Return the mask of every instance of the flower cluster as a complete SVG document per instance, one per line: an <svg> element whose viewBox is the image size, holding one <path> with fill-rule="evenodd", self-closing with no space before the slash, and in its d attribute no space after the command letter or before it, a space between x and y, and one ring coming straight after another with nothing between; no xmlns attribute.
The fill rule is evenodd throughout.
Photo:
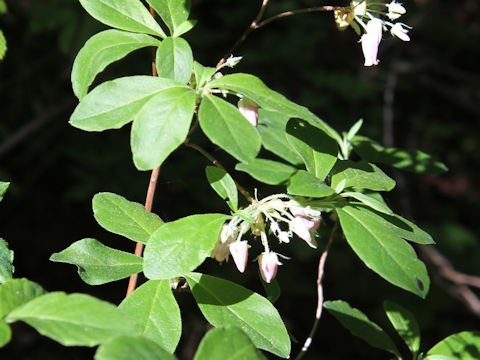
<svg viewBox="0 0 480 360"><path fill-rule="evenodd" d="M387 4L380 3L376 0L353 0L350 4L350 8L341 9L334 12L336 24L341 30L351 26L357 33L361 34L363 29L363 34L361 37L362 48L365 59L365 66L377 65L379 61L377 58L378 48L382 38L382 33L389 30L392 35L404 41L409 41L410 39L408 32L411 27L401 22L394 22L407 12L405 7L400 3L393 0Z"/></svg>
<svg viewBox="0 0 480 360"><path fill-rule="evenodd" d="M261 240L264 250L258 258L260 273L265 282L270 283L275 276L279 265L282 265L278 258L283 256L270 250L267 233L272 234L281 243L289 243L294 234L305 241L310 246L316 249L315 233L319 226L321 218L320 211L301 206L296 200L285 194L275 194L253 203L246 208L237 212L229 222L224 225L211 256L220 262L225 261L231 255L239 271L243 273L247 266L249 244L247 240L242 240L243 236L249 231Z"/></svg>

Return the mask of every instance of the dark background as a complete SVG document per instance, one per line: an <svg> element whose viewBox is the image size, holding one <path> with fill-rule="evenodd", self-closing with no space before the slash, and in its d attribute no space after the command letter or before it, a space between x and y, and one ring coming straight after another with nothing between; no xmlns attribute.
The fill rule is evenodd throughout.
<svg viewBox="0 0 480 360"><path fill-rule="evenodd" d="M339 131L346 131L359 117L365 120L361 133L389 146L420 149L435 156L449 167L449 172L437 177L400 172L382 168L397 180L397 187L386 199L396 212L414 221L433 235L439 251L450 260L457 271L479 275L479 154L477 150L480 95L478 66L480 47L479 3L473 0L446 1L417 0L404 2L408 12L403 21L413 26L410 43L404 43L386 34L380 48L380 65L365 69L357 35L350 29L340 33L336 28L331 13L315 13L285 18L253 32L236 54L245 57L235 70L260 76L269 86L310 109ZM28 277L50 291L85 292L117 304L123 299L127 280L96 287L87 286L78 277L74 266L49 262L50 255L85 237L93 237L110 246L132 251L135 244L102 230L92 217L91 198L99 191L115 192L133 201L143 202L150 174L134 169L129 146L129 127L102 133L87 133L69 126L68 119L76 104L69 78L74 57L88 37L104 28L84 11L76 0L8 0L9 12L0 19L9 47L6 57L0 64L0 180L13 183L0 206L0 234L15 252L15 277ZM434 282L441 277L437 268L431 266L432 284L428 298L424 301L389 284L367 269L356 257L340 237L335 242L328 260L324 285L326 300L343 299L361 310L392 334L407 358L407 350L398 340L382 311L382 301L391 299L411 310L419 320L422 333L422 349L427 350L443 337L464 330L479 330L479 310L475 313L451 294L460 288L448 281ZM209 186L203 173L208 161L191 149L183 147L171 155L161 171L153 210L167 221L195 213L227 211L226 207ZM262 1L193 0L191 17L200 21L186 37L193 49L196 61L213 67L256 15ZM282 265L276 275L283 292L276 304L290 332L300 342L293 345L293 355L298 352L311 327L316 305L316 275L319 251L312 251L298 239L281 252L292 257ZM325 312L310 351L304 359L388 359L388 353L373 349L353 336ZM14 324L12 342L0 351L0 359L91 359L95 350L83 348L64 348L23 324ZM182 359L190 359L208 326L188 294L178 294L185 329L177 354ZM150 49L135 52L97 77L96 83L121 76L150 73ZM256 263L250 262L244 275L240 276L231 262L222 266L208 259L202 270L232 280L262 293ZM233 160L198 135L197 142L207 147L247 189L258 188L259 197L282 189L260 185L243 173L235 172ZM272 1L267 10L267 16L287 10L328 4L322 1ZM326 226L320 229L320 244L326 242ZM347 5L341 0L327 5Z"/></svg>

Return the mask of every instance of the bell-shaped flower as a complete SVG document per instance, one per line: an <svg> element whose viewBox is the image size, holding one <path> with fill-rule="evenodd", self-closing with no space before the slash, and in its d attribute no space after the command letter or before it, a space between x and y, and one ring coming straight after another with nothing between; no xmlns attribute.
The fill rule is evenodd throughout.
<svg viewBox="0 0 480 360"><path fill-rule="evenodd" d="M229 245L229 250L232 257L238 270L242 273L245 271L247 263L248 257L248 242L246 241L235 241Z"/></svg>
<svg viewBox="0 0 480 360"><path fill-rule="evenodd" d="M399 18L402 15L406 13L406 10L401 3L398 3L394 0L392 2L386 5L388 9L388 13L387 15L391 20L395 20Z"/></svg>
<svg viewBox="0 0 480 360"><path fill-rule="evenodd" d="M258 109L257 105L249 101L244 99L240 99L237 105L239 110L246 119L255 127L258 125Z"/></svg>
<svg viewBox="0 0 480 360"><path fill-rule="evenodd" d="M351 7L353 10L353 14L357 16L363 16L366 14L367 8L367 1L365 0L353 0L351 3Z"/></svg>
<svg viewBox="0 0 480 360"><path fill-rule="evenodd" d="M306 216L305 209L304 207L296 206L292 206L289 208L292 215L297 216Z"/></svg>
<svg viewBox="0 0 480 360"><path fill-rule="evenodd" d="M408 30L406 25L401 23L395 23L391 28L391 33L392 35L397 37L403 41L410 41L410 38L407 33L408 33Z"/></svg>
<svg viewBox="0 0 480 360"><path fill-rule="evenodd" d="M309 221L305 218L301 217L296 217L291 221L290 226L292 231L298 236L304 240L308 243L312 242L311 234L309 229L305 221L305 220Z"/></svg>
<svg viewBox="0 0 480 360"><path fill-rule="evenodd" d="M383 24L381 20L375 18L369 21L366 26L366 32L361 38L362 48L365 60L364 66L368 66L376 65L380 62L377 58L378 52L378 48L382 38Z"/></svg>
<svg viewBox="0 0 480 360"><path fill-rule="evenodd" d="M278 266L280 263L277 254L273 252L265 252L260 255L259 260L259 266L261 275L263 279L266 283L270 283L275 277L277 272Z"/></svg>

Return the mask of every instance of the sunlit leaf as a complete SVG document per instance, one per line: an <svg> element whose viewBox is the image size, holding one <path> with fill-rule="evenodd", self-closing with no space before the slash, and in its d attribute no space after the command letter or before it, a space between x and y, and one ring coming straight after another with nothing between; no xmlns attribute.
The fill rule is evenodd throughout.
<svg viewBox="0 0 480 360"><path fill-rule="evenodd" d="M26 279L22 278L20 279L12 279L8 280L0 286L0 318L2 318L13 310L19 307L33 299L45 293L44 289L36 283Z"/></svg>
<svg viewBox="0 0 480 360"><path fill-rule="evenodd" d="M95 360L172 360L176 360L175 356L171 355L158 344L146 338L138 336L117 336L99 347L95 355Z"/></svg>
<svg viewBox="0 0 480 360"><path fill-rule="evenodd" d="M428 351L425 359L433 359L433 355L440 355L449 356L456 360L476 360L480 358L480 332L476 331L464 331L449 336L439 342Z"/></svg>
<svg viewBox="0 0 480 360"><path fill-rule="evenodd" d="M163 40L157 50L156 57L156 64L159 77L167 78L175 80L181 83L189 83L193 69L193 56L192 51L188 43L184 39L168 37Z"/></svg>
<svg viewBox="0 0 480 360"><path fill-rule="evenodd" d="M14 252L8 248L7 242L0 238L0 284L6 281L11 278L14 271L13 263Z"/></svg>
<svg viewBox="0 0 480 360"><path fill-rule="evenodd" d="M257 158L247 163L240 163L236 165L235 170L242 171L247 173L257 180L267 184L274 185L282 184L287 181L290 177L296 170L294 167L278 162L272 160L262 159Z"/></svg>
<svg viewBox="0 0 480 360"><path fill-rule="evenodd" d="M223 199L226 200L232 210L235 211L238 209L238 192L234 181L230 175L225 171L217 167L211 166L206 166L206 174L208 181L217 194Z"/></svg>

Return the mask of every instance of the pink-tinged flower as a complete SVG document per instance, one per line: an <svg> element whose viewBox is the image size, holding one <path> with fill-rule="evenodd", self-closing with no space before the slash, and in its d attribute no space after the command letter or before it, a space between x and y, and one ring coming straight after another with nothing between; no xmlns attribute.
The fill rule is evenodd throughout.
<svg viewBox="0 0 480 360"><path fill-rule="evenodd" d="M228 261L229 253L229 245L235 241L235 237L237 232L231 229L226 225L224 225L217 241L213 250L210 256L219 262Z"/></svg>
<svg viewBox="0 0 480 360"><path fill-rule="evenodd" d="M273 252L265 252L260 255L258 262L259 261L260 272L262 277L265 282L269 283L273 280L276 275L279 263L277 254Z"/></svg>
<svg viewBox="0 0 480 360"><path fill-rule="evenodd" d="M310 232L316 232L320 224L321 218L320 216L316 217L308 218L303 218L304 223L307 228Z"/></svg>
<svg viewBox="0 0 480 360"><path fill-rule="evenodd" d="M312 240L310 231L305 222L307 219L303 217L295 217L291 222L290 226L293 232L308 243L311 243Z"/></svg>
<svg viewBox="0 0 480 360"><path fill-rule="evenodd" d="M303 207L296 206L292 206L289 208L292 215L297 216L306 216L306 215L305 211Z"/></svg>
<svg viewBox="0 0 480 360"><path fill-rule="evenodd" d="M247 263L248 257L248 242L246 241L236 241L229 245L230 254L231 254L236 266L238 270L242 273L245 271Z"/></svg>
<svg viewBox="0 0 480 360"><path fill-rule="evenodd" d="M366 28L366 32L361 38L362 48L365 60L364 66L369 66L376 65L380 62L377 58L378 52L378 48L382 38L383 26L382 21L378 19L372 19L367 23Z"/></svg>
<svg viewBox="0 0 480 360"><path fill-rule="evenodd" d="M247 100L243 99L240 99L237 105L239 110L242 114L252 125L252 126L257 127L258 123L258 107L253 103Z"/></svg>

